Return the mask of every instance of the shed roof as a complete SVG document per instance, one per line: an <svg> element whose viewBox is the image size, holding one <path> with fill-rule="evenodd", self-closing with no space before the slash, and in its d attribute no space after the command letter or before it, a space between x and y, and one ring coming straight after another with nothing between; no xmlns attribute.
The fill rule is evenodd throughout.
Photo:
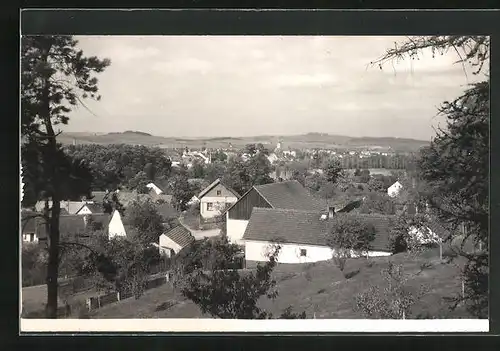
<svg viewBox="0 0 500 351"><path fill-rule="evenodd" d="M187 228L182 225L180 225L163 234L182 247L185 247L195 241L195 239L191 233Z"/></svg>

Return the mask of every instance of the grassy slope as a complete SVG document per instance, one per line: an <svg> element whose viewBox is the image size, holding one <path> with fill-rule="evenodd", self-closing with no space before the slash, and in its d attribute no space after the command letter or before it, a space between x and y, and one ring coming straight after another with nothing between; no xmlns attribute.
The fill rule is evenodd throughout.
<svg viewBox="0 0 500 351"><path fill-rule="evenodd" d="M280 315L286 307L291 306L295 312L307 311L307 318L312 318L314 314L318 318L364 318L353 311L353 297L371 285L382 285L383 281L380 273L381 269L387 267L388 258L373 258L373 264L370 268L364 259L353 259L347 263L346 272L360 269L360 273L347 281L331 262L303 265L281 265L277 267L275 274L278 284L279 296L273 301L262 299L260 306L276 315ZM396 262L404 264L405 272L414 273L420 271L420 264L425 261L432 262L432 267L424 271L412 281L411 286L416 288L422 283L429 284L430 292L414 307L417 313L429 313L434 316L442 318L471 318L463 309L459 309L454 312L449 312L443 297L457 295L460 291L459 268L454 264L442 264L435 257L427 258L412 259L402 255L395 255L391 259ZM149 291L139 300L130 299L106 306L94 312L91 318L211 318L202 314L198 307L178 294L168 284ZM172 302L176 305L157 312L157 308L166 302Z"/></svg>

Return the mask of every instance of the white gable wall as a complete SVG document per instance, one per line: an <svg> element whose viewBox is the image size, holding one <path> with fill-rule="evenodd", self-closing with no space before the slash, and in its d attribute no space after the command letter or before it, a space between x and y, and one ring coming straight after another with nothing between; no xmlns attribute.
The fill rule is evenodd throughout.
<svg viewBox="0 0 500 351"><path fill-rule="evenodd" d="M114 237L126 237L126 233L121 217L120 213L116 210L115 210L110 221L108 228L108 234L110 239Z"/></svg>
<svg viewBox="0 0 500 351"><path fill-rule="evenodd" d="M88 207L86 206L83 207L75 214L82 215L92 214L92 213Z"/></svg>
<svg viewBox="0 0 500 351"><path fill-rule="evenodd" d="M221 210L225 209L225 204L234 204L238 199L237 197L233 196L220 197L214 196L204 196L200 202L200 213L202 217L207 218L212 218L221 215ZM208 210L208 205L210 202L212 205L212 209Z"/></svg>
<svg viewBox="0 0 500 351"><path fill-rule="evenodd" d="M242 238L247 227L249 221L245 220L229 219L227 211L226 213L226 232L229 242L231 243L240 245L243 244Z"/></svg>
<svg viewBox="0 0 500 351"><path fill-rule="evenodd" d="M160 255L164 254L168 256L170 255L170 251L169 249L173 250L176 255L182 248L181 246L164 234L162 234L159 238L159 247Z"/></svg>
<svg viewBox="0 0 500 351"><path fill-rule="evenodd" d="M402 188L402 184L398 182L396 182L388 188L387 192L390 197L394 197L397 196Z"/></svg>

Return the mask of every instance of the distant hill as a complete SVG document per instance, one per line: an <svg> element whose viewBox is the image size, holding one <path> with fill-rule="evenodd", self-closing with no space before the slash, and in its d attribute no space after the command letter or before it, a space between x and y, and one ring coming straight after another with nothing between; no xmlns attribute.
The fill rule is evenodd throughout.
<svg viewBox="0 0 500 351"><path fill-rule="evenodd" d="M108 133L108 135L125 134L133 134L145 136L152 136L151 134L143 132L138 131L134 131L128 130L127 131L121 132L112 132Z"/></svg>
<svg viewBox="0 0 500 351"><path fill-rule="evenodd" d="M155 136L144 132L128 130L124 132L99 133L81 132L65 132L58 137L59 142L66 144L89 144L126 144L152 146L167 148L180 148L184 147L199 148L204 146L210 148L227 147L230 143L237 148L250 143L261 143L272 149L280 139L283 143L283 148L368 148L391 149L397 151L415 151L430 143L426 141L406 138L386 137L353 137L323 133L310 133L299 135L288 135L282 136L264 135L248 137L210 137L188 138Z"/></svg>

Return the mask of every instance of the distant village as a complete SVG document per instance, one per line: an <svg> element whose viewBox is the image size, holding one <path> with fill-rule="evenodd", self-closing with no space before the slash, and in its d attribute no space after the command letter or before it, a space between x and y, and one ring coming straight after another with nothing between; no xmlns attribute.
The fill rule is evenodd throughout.
<svg viewBox="0 0 500 351"><path fill-rule="evenodd" d="M266 257L262 255L263 249L277 237L281 238L287 245L283 253L283 262L290 263L312 262L330 259L332 253L325 241L325 228L323 222L337 213L349 213L374 223L378 229L376 244L369 256L391 255L387 244L389 232L389 220L396 214L358 213L365 196L323 199L314 195L302 184L293 178L294 172L286 166L297 161L307 162L307 174L322 174L323 170L319 166L312 168L317 157L332 157L339 160L345 159L358 160L352 163L360 166L363 159L378 158L378 166L382 166L380 159L408 155L389 151L365 150L348 151L344 150L316 149L294 150L284 147L280 140L276 147L265 155L272 167L271 177L275 183L254 186L242 195L218 179L208 184L202 179L189 179L190 183L204 184L203 189L189 200L188 205L197 211L195 221L189 219L185 211L181 211L172 203L173 196L152 182L147 185L148 193L142 194L125 189L109 189L105 191L93 191L91 200L83 198L79 201L62 201L61 206L61 234L84 230L89 223L105 230L110 238L133 236L134 228L118 210L104 214L105 204L114 193L125 209L134 201L150 199L157 205L156 209L166 222L172 218L179 219L178 225L162 234L153 245L157 246L161 254L169 257L176 254L196 240L219 235L223 231L231 243L241 245L247 262L265 261ZM173 168L191 168L196 164L208 165L214 162L226 162L230 159L238 158L245 162L259 154L259 149L253 154L235 149L230 143L226 148L193 150L186 148L170 149L166 152ZM23 226L22 238L24 243L46 241L47 233L40 219L35 218ZM396 198L403 188L402 182L396 178L394 182L387 185L383 192L390 198ZM21 211L26 219L33 213L41 213L50 202L38 201L34 207ZM437 238L445 236L442 226L437 225L433 228L432 237ZM417 207L405 205L396 210L417 213ZM384 175L384 168L372 169L371 177ZM216 219L223 224L224 228L214 224Z"/></svg>

